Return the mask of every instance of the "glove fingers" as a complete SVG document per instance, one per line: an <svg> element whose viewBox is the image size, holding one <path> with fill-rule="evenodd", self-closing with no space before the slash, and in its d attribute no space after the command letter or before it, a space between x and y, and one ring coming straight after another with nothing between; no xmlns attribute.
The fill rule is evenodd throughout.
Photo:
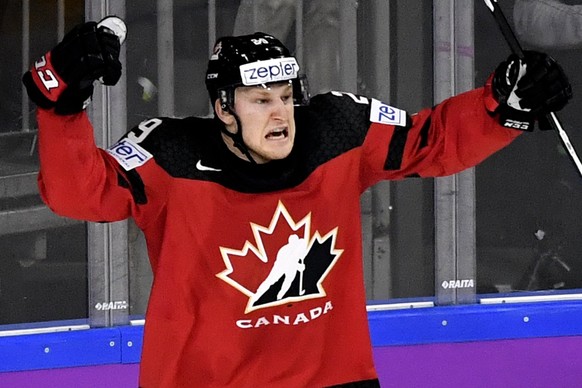
<svg viewBox="0 0 582 388"><path fill-rule="evenodd" d="M543 112L558 111L564 107L572 96L572 92L570 84L560 67L556 65L555 67L551 68L542 76L538 78L536 77L543 73L542 71L534 72L532 77L522 77L524 81L515 92L518 97L522 98L520 102L521 106L536 112L540 111Z"/></svg>
<svg viewBox="0 0 582 388"><path fill-rule="evenodd" d="M97 23L93 22L87 22L76 27L71 31L55 49L60 54L56 56L60 59L61 66L58 73L67 75L66 84L76 84L86 80L93 81L103 77L105 85L113 85L117 82L121 75L121 65L119 61L120 46L118 37L105 27L97 27ZM80 61L71 60L71 58L79 58ZM54 65L59 67L59 64Z"/></svg>
<svg viewBox="0 0 582 388"><path fill-rule="evenodd" d="M516 93L526 94L531 89L542 89L548 85L557 82L561 83L564 78L567 84L567 79L561 67L557 63L553 62L543 66L536 64L533 65L527 64L527 71L519 81L518 80Z"/></svg>
<svg viewBox="0 0 582 388"><path fill-rule="evenodd" d="M526 72L518 82L515 93L520 99L520 106L535 113L547 113L553 111L558 111L564 107L572 96L570 83L561 66L550 56L536 52L527 51L525 56L526 68Z"/></svg>
<svg viewBox="0 0 582 388"><path fill-rule="evenodd" d="M120 48L121 48L119 38L111 31L104 27L100 27L98 33L98 38L104 63L102 78L103 83L106 85L115 85L121 77L122 71L122 66L119 60Z"/></svg>
<svg viewBox="0 0 582 388"><path fill-rule="evenodd" d="M96 35L97 30L95 22L87 22L74 27L53 50L53 64L58 73L62 76L67 85L77 84L83 79L94 77L103 66L103 60L100 54L100 49Z"/></svg>
<svg viewBox="0 0 582 388"><path fill-rule="evenodd" d="M83 45L83 49L85 54L82 58L82 62L87 72L87 75L95 80L99 78L102 75L105 64L99 40L95 28L80 37Z"/></svg>

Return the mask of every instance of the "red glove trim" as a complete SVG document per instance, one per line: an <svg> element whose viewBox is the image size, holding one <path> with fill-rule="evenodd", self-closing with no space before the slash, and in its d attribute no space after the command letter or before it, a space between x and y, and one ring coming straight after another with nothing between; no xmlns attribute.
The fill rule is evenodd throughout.
<svg viewBox="0 0 582 388"><path fill-rule="evenodd" d="M53 66L51 60L51 54L49 51L48 53L35 62L31 70L32 79L41 93L49 100L53 102L56 102L67 86L63 79L58 75Z"/></svg>
<svg viewBox="0 0 582 388"><path fill-rule="evenodd" d="M488 78L485 83L484 88L484 98L485 106L488 112L492 113L496 112L496 111L500 104L495 97L493 90L492 83L494 76L493 72Z"/></svg>

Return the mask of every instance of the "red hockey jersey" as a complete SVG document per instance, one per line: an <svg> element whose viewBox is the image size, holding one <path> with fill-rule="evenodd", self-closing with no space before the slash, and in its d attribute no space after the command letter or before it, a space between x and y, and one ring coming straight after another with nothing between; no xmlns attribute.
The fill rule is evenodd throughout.
<svg viewBox="0 0 582 388"><path fill-rule="evenodd" d="M133 217L146 238L154 279L147 312L139 383L144 388L209 386L252 387L321 387L376 379L367 320L365 291L363 281L360 206L360 193L381 180L450 175L472 166L511 142L521 132L499 126L491 111L495 106L489 86L459 95L413 115L373 99L337 92L314 96L309 106L296 108L297 133L295 147L288 158L258 166L244 161L229 153L220 137L217 120L190 117L182 119L156 118L146 120L105 151L95 147L92 127L85 113L63 117L46 110L38 110L41 168L39 184L43 199L58 214L90 221L113 221Z"/></svg>

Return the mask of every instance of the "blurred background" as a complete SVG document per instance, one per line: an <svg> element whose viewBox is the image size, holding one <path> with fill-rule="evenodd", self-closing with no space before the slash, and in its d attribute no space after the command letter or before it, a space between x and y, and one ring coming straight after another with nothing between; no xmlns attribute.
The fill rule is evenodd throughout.
<svg viewBox="0 0 582 388"><path fill-rule="evenodd" d="M312 95L336 89L377 98L412 113L482 84L497 65L509 55L509 49L483 1L369 0L142 0L138 2L95 0L1 0L0 13L0 181L0 327L54 321L83 321L94 327L124 324L144 316L152 280L143 237L131 220L112 224L94 224L57 217L41 202L36 185L38 166L35 109L28 101L19 78L38 57L54 46L71 27L85 20L98 20L111 13L125 18L129 33L123 52L124 74L119 85L108 89L98 86L89 110L99 145L106 148L133 126L151 116L207 116L211 113L204 83L207 60L217 36L264 31L279 37L295 54L308 78ZM366 290L371 304L404 301L444 305L474 303L490 295L569 294L582 286L582 179L552 130L526 135L477 167L453 177L380 183L362 195L362 205ZM572 81L574 100L559 116L576 149L582 153L581 111L579 101L582 89L579 65L582 42L582 6L579 1L508 0L499 2L526 49L547 51L561 63Z"/></svg>

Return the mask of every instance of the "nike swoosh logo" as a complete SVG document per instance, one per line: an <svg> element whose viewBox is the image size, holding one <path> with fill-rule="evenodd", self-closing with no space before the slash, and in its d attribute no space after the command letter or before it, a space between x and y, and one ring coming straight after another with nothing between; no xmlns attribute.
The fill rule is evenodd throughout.
<svg viewBox="0 0 582 388"><path fill-rule="evenodd" d="M219 169L218 169L211 167L206 166L202 164L201 160L198 160L196 167L199 171L212 171L219 172L223 170Z"/></svg>

